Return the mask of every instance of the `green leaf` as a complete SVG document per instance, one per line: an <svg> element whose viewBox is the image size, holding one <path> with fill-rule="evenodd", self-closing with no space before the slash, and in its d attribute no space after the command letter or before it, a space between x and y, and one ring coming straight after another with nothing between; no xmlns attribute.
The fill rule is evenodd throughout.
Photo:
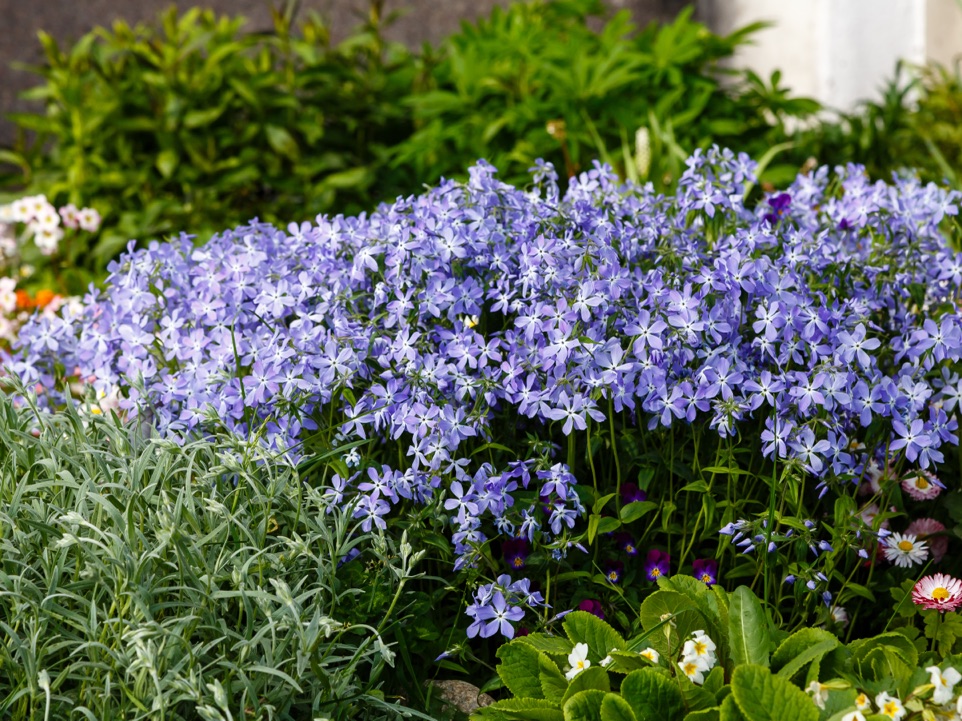
<svg viewBox="0 0 962 721"><path fill-rule="evenodd" d="M668 719L680 718L684 708L683 697L677 685L670 677L655 669L644 669L627 674L621 685L621 694L631 707L638 721L662 721Z"/></svg>
<svg viewBox="0 0 962 721"><path fill-rule="evenodd" d="M613 693L609 693L602 699L601 712L601 721L638 721L635 716L629 704L620 695Z"/></svg>
<svg viewBox="0 0 962 721"><path fill-rule="evenodd" d="M184 115L183 124L185 128L196 128L209 125L218 119L227 107L220 106L203 110L193 110L188 112Z"/></svg>
<svg viewBox="0 0 962 721"><path fill-rule="evenodd" d="M159 153L155 164L162 177L169 179L172 175L178 164L179 158L176 152L170 149L168 149Z"/></svg>
<svg viewBox="0 0 962 721"><path fill-rule="evenodd" d="M528 635L516 638L515 642L523 643L547 654L568 656L573 649L574 644L566 638L541 632L536 632Z"/></svg>
<svg viewBox="0 0 962 721"><path fill-rule="evenodd" d="M571 680L561 702L563 707L570 698L583 691L593 689L605 692L610 691L610 681L606 670L599 666L592 666L577 674Z"/></svg>
<svg viewBox="0 0 962 721"><path fill-rule="evenodd" d="M569 686L568 681L556 662L554 662L546 653L539 653L539 678L544 698L560 704L566 693Z"/></svg>
<svg viewBox="0 0 962 721"><path fill-rule="evenodd" d="M540 680L539 667L539 652L530 646L521 642L513 641L501 646L496 653L501 662L496 669L505 686L517 697L540 699L544 697Z"/></svg>
<svg viewBox="0 0 962 721"><path fill-rule="evenodd" d="M653 663L639 654L633 652L611 651L612 664L606 668L612 671L622 673L627 673L636 670L651 668Z"/></svg>
<svg viewBox="0 0 962 721"><path fill-rule="evenodd" d="M626 524L634 522L658 507L654 502L648 501L637 501L626 504L622 507L619 515L622 523Z"/></svg>
<svg viewBox="0 0 962 721"><path fill-rule="evenodd" d="M829 641L835 641L837 646L840 641L831 633L821 628L803 628L791 635L779 644L771 658L771 667L775 672L810 647Z"/></svg>
<svg viewBox="0 0 962 721"><path fill-rule="evenodd" d="M770 636L766 616L757 597L745 586L739 586L731 595L729 613L729 637L731 660L736 666L744 664L756 664L767 667L769 663L769 654Z"/></svg>
<svg viewBox="0 0 962 721"><path fill-rule="evenodd" d="M670 622L662 626L662 630L649 636L649 644L663 656L670 657L680 648L684 640L695 630L704 629L707 624L705 619L692 600L686 596L675 591L660 590L647 597L641 606L640 615L643 628L647 631L663 623L664 619L671 618Z"/></svg>
<svg viewBox="0 0 962 721"><path fill-rule="evenodd" d="M734 696L728 695L719 707L719 721L746 721L746 717L742 713L735 700Z"/></svg>
<svg viewBox="0 0 962 721"><path fill-rule="evenodd" d="M542 699L513 698L498 701L488 706L479 708L472 713L472 718L476 721L513 721L517 719L526 719L532 721L564 721L564 715L558 705Z"/></svg>
<svg viewBox="0 0 962 721"><path fill-rule="evenodd" d="M268 142L272 149L279 154L294 160L298 159L299 153L299 149L296 142L290 132L284 128L274 125L269 124L265 126L265 131Z"/></svg>
<svg viewBox="0 0 962 721"><path fill-rule="evenodd" d="M690 712L684 717L684 721L720 721L720 713L719 708L704 709Z"/></svg>
<svg viewBox="0 0 962 721"><path fill-rule="evenodd" d="M626 646L624 639L609 624L590 613L583 611L575 611L565 616L563 623L564 628L572 644L585 643L588 647L588 657L591 662L596 664L609 655L612 650L624 650Z"/></svg>
<svg viewBox="0 0 962 721"><path fill-rule="evenodd" d="M595 689L590 689L579 693L569 699L563 706L564 721L603 721L601 715L601 706L607 692Z"/></svg>
<svg viewBox="0 0 962 721"><path fill-rule="evenodd" d="M733 697L743 715L750 721L818 721L819 711L809 696L799 688L786 679L773 675L769 669L755 664L738 665L732 676L731 688Z"/></svg>

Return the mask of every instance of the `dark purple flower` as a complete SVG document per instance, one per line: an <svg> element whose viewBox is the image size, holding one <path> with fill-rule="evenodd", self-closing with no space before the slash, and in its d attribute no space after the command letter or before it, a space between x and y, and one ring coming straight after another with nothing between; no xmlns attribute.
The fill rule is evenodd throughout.
<svg viewBox="0 0 962 721"><path fill-rule="evenodd" d="M504 560L508 567L515 570L524 568L526 564L526 560L530 552L530 547L528 541L524 538L513 538L502 542L502 552Z"/></svg>
<svg viewBox="0 0 962 721"><path fill-rule="evenodd" d="M644 567L645 572L649 580L655 581L660 577L670 575L670 555L666 552L656 549L651 549L647 555Z"/></svg>
<svg viewBox="0 0 962 721"><path fill-rule="evenodd" d="M622 579L624 572L624 563L616 560L610 560L604 566L604 575L609 582L613 584L618 584Z"/></svg>
<svg viewBox="0 0 962 721"><path fill-rule="evenodd" d="M710 587L717 582L717 576L718 564L716 560L712 559L697 559L693 561L693 573L694 577L703 582Z"/></svg>
<svg viewBox="0 0 962 721"><path fill-rule="evenodd" d="M614 535L614 539L619 549L623 552L632 557L636 556L638 553L638 549L632 536L632 535L626 532L619 532Z"/></svg>
<svg viewBox="0 0 962 721"><path fill-rule="evenodd" d="M622 501L623 503L642 502L647 500L647 493L639 488L636 484L629 482L622 484L620 490Z"/></svg>
<svg viewBox="0 0 962 721"><path fill-rule="evenodd" d="M577 610L586 611L598 617L599 619L604 620L605 618L601 603L597 600L591 599L584 599L578 606Z"/></svg>
<svg viewBox="0 0 962 721"><path fill-rule="evenodd" d="M785 213L791 204L792 197L787 193L780 193L769 198L768 202L771 212L765 214L764 219L773 225L777 223Z"/></svg>

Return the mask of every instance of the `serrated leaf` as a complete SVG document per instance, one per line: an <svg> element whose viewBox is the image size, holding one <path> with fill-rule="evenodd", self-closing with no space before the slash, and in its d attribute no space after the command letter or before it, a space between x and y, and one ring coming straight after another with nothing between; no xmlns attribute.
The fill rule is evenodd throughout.
<svg viewBox="0 0 962 721"><path fill-rule="evenodd" d="M627 674L621 685L621 694L631 707L638 721L662 721L666 719L680 718L684 708L683 697L676 683L669 677L654 669L644 669Z"/></svg>
<svg viewBox="0 0 962 721"><path fill-rule="evenodd" d="M497 673L514 697L540 699L544 698L539 675L539 652L531 646L518 642L511 642L501 646L496 653L501 662L497 668Z"/></svg>
<svg viewBox="0 0 962 721"><path fill-rule="evenodd" d="M539 677L544 698L560 704L568 689L568 681L556 663L546 653L539 653Z"/></svg>
<svg viewBox="0 0 962 721"><path fill-rule="evenodd" d="M670 657L680 648L684 640L695 630L704 629L707 624L705 619L693 601L681 593L661 589L649 596L641 605L640 616L643 628L647 631L661 624L666 616L671 619L662 629L649 637L649 642L663 657Z"/></svg>
<svg viewBox="0 0 962 721"><path fill-rule="evenodd" d="M495 703L475 710L472 714L473 721L514 721L518 719L528 719L532 721L564 721L564 714L557 705L544 700L521 698L513 698L495 702Z"/></svg>
<svg viewBox="0 0 962 721"><path fill-rule="evenodd" d="M836 638L831 640L827 640L807 648L800 654L793 658L778 671L778 675L789 680L806 666L811 663L819 661L823 656L836 648L840 644Z"/></svg>
<svg viewBox="0 0 962 721"><path fill-rule="evenodd" d="M611 671L625 673L633 671L652 667L652 662L637 653L630 652L612 651L610 655L612 658L612 664L606 668Z"/></svg>
<svg viewBox="0 0 962 721"><path fill-rule="evenodd" d="M552 655L569 655L573 649L574 645L571 641L561 636L547 634L542 632L536 632L523 636L519 637L514 641L523 643L545 653Z"/></svg>
<svg viewBox="0 0 962 721"><path fill-rule="evenodd" d="M745 586L740 586L731 594L729 612L729 644L731 659L736 666L744 664L756 664L767 667L769 663L769 652L770 636L766 616L757 597Z"/></svg>
<svg viewBox="0 0 962 721"><path fill-rule="evenodd" d="M602 699L601 712L601 717L602 721L638 721L629 704L620 695L613 693L609 693Z"/></svg>
<svg viewBox="0 0 962 721"><path fill-rule="evenodd" d="M729 695L723 701L719 708L719 721L746 721L746 717L742 713L733 696Z"/></svg>
<svg viewBox="0 0 962 721"><path fill-rule="evenodd" d="M569 699L581 692L592 689L606 692L610 691L610 681L606 670L599 666L591 666L574 676L570 681L567 689L560 704L564 706Z"/></svg>
<svg viewBox="0 0 962 721"><path fill-rule="evenodd" d="M802 628L791 635L779 644L771 658L771 669L776 671L809 648L828 641L834 641L836 646L840 643L834 634L819 628Z"/></svg>
<svg viewBox="0 0 962 721"><path fill-rule="evenodd" d="M720 721L720 710L717 708L704 709L690 712L684 717L684 721Z"/></svg>
<svg viewBox="0 0 962 721"><path fill-rule="evenodd" d="M588 645L588 658L593 663L597 663L609 655L612 650L624 650L626 646L624 639L608 624L590 613L583 611L575 611L564 617L563 625L571 644L584 643Z"/></svg>
<svg viewBox="0 0 962 721"><path fill-rule="evenodd" d="M601 705L606 693L596 689L590 689L579 693L570 698L563 706L564 721L602 721L601 714Z"/></svg>
<svg viewBox="0 0 962 721"><path fill-rule="evenodd" d="M809 695L786 679L773 675L768 668L755 664L745 664L737 667L732 675L731 694L743 715L750 721L818 721L819 712Z"/></svg>

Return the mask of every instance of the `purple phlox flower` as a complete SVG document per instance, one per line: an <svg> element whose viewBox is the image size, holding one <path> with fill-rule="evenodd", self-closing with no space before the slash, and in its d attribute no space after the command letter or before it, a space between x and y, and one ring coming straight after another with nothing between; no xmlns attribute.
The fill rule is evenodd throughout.
<svg viewBox="0 0 962 721"><path fill-rule="evenodd" d="M815 474L820 474L825 468L820 454L824 454L830 450L829 442L824 439L816 441L814 433L811 428L803 427L797 435L795 441L791 442L790 446L795 452L796 457L800 460L808 471Z"/></svg>
<svg viewBox="0 0 962 721"><path fill-rule="evenodd" d="M466 631L469 638L478 635L483 638L487 638L499 633L509 639L513 638L515 631L512 623L520 621L524 615L524 610L518 606L510 606L501 591L495 591L484 605L477 602L466 609L466 613L475 620Z"/></svg>
<svg viewBox="0 0 962 721"><path fill-rule="evenodd" d="M597 409L594 401L574 392L570 397L563 389L559 394L557 401L559 407L552 408L542 401L542 415L553 420L565 420L562 430L565 435L569 435L573 429L585 430L587 426L585 415L589 416L597 422L604 421L604 415Z"/></svg>
<svg viewBox="0 0 962 721"><path fill-rule="evenodd" d="M812 404L821 405L825 403L825 397L820 391L827 375L823 373L817 373L810 377L806 374L802 372L795 372L794 377L798 384L789 388L789 395L796 400L798 409L801 413L805 413Z"/></svg>
<svg viewBox="0 0 962 721"><path fill-rule="evenodd" d="M838 344L837 353L845 363L850 363L857 358L859 365L864 369L871 367L871 358L866 351L874 350L880 347L881 343L877 338L866 338L866 330L864 324L859 323L851 334L846 331L840 331L837 335Z"/></svg>
<svg viewBox="0 0 962 721"><path fill-rule="evenodd" d="M578 511L574 508L570 508L556 502L552 507L548 522L553 534L558 535L562 532L562 523L569 529L574 527Z"/></svg>
<svg viewBox="0 0 962 721"><path fill-rule="evenodd" d="M716 583L718 579L718 564L716 560L710 558L708 559L697 559L693 561L693 574L695 578L703 582L710 587Z"/></svg>
<svg viewBox="0 0 962 721"><path fill-rule="evenodd" d="M593 599L585 599L579 603L577 610L585 611L594 615L600 619L605 620L605 615L600 601Z"/></svg>
<svg viewBox="0 0 962 721"><path fill-rule="evenodd" d="M893 431L898 437L891 441L889 447L892 451L904 449L906 458L911 461L919 460L920 453L931 444L932 440L924 431L925 425L924 421L918 418L902 420L897 418L892 421ZM923 464L920 459L920 465L924 468L928 467L928 463Z"/></svg>
<svg viewBox="0 0 962 721"><path fill-rule="evenodd" d="M373 467L367 468L367 475L370 480L363 482L358 485L358 490L368 493L374 498L383 497L389 500L393 503L397 503L398 499L394 484L394 473L387 465L382 465L380 473Z"/></svg>
<svg viewBox="0 0 962 721"><path fill-rule="evenodd" d="M655 581L660 577L667 577L670 573L670 555L666 552L656 549L651 549L648 553L644 565L644 570L649 580Z"/></svg>
<svg viewBox="0 0 962 721"><path fill-rule="evenodd" d="M473 517L479 515L479 508L476 502L476 495L470 485L466 492L460 481L453 481L450 485L449 489L452 496L444 501L444 506L445 510L456 511Z"/></svg>
<svg viewBox="0 0 962 721"><path fill-rule="evenodd" d="M381 530L386 530L387 525L383 517L390 512L391 508L389 504L375 495L362 495L353 514L353 518L363 518L361 528L366 533L370 532L372 528L372 524Z"/></svg>

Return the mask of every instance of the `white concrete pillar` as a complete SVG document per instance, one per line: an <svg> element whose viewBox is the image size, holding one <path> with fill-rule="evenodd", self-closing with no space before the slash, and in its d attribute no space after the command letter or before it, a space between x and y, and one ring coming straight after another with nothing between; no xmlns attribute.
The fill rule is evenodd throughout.
<svg viewBox="0 0 962 721"><path fill-rule="evenodd" d="M702 0L701 7L714 31L724 33L758 20L770 21L774 26L758 32L753 45L742 48L731 64L737 67L749 67L767 78L775 68L782 71L783 82L796 94L814 97L831 108L850 110L861 100L878 98L885 83L892 78L899 58L915 66L932 59L947 64L962 56L962 9L956 0L767 0Z"/></svg>

